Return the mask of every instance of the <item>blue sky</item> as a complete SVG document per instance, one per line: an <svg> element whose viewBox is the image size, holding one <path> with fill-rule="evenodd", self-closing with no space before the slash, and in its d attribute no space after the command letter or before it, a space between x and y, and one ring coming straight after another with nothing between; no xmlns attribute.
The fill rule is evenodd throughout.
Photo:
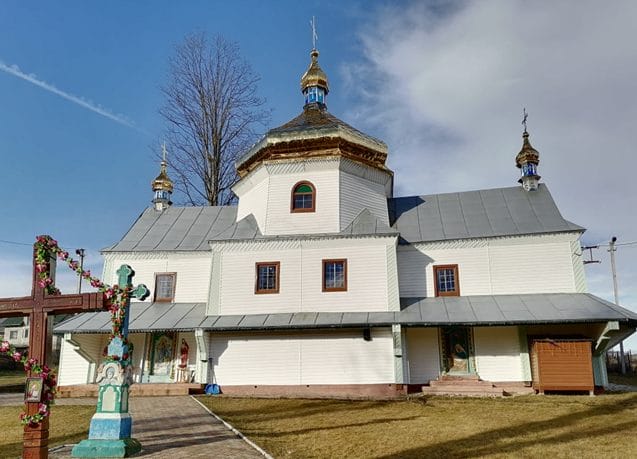
<svg viewBox="0 0 637 459"><path fill-rule="evenodd" d="M630 32L637 21L637 7L630 1L611 2L601 9L597 2L532 2L486 0L481 2L281 1L221 1L3 2L0 7L0 177L4 195L0 231L0 240L30 244L37 233L53 234L66 248L86 247L89 266L100 273L99 249L117 241L151 200L150 183L158 171L152 148L161 143L160 86L166 82L167 61L177 43L189 32L202 31L238 42L243 55L262 78L259 88L273 112L271 127L281 124L301 111L299 78L307 66L311 46L310 17L317 16L321 65L330 78L329 111L362 130L386 141L390 149L389 165L396 171L396 195L433 193L515 185L518 176L512 162L521 144L521 108L527 106L532 143L541 153L540 172L566 218L588 228L584 243L606 242L614 234L623 242L637 241L637 194L634 190L632 131L637 112L633 83L637 80L637 47ZM28 293L30 277L30 246L0 242L0 297ZM637 310L637 244L620 247L618 260L621 302ZM612 300L608 255L603 249L595 254L603 263L586 267L591 292ZM59 284L70 289L76 281L60 272ZM637 350L637 338L630 345Z"/></svg>

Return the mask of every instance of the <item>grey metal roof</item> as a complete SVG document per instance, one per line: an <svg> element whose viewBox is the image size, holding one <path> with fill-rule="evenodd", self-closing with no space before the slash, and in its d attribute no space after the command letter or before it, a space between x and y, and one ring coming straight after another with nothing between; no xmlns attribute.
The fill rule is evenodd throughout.
<svg viewBox="0 0 637 459"><path fill-rule="evenodd" d="M120 251L196 251L209 249L208 242L221 234L227 233L237 228L236 217L237 208L235 206L177 207L173 206L163 211L157 211L153 208L149 208L144 211L126 234L120 241L113 245L104 249L103 252Z"/></svg>
<svg viewBox="0 0 637 459"><path fill-rule="evenodd" d="M151 303L135 302L131 304L130 332L170 330L188 331L200 328L211 331L269 330L389 326L394 323L409 326L470 325L493 325L579 323L613 321L631 322L637 325L637 314L614 304L589 294L580 293L505 295L425 298L401 298L401 312L308 312L242 315L205 316L206 305L202 303ZM106 312L90 312L76 315L55 327L55 333L108 333L110 329L110 314Z"/></svg>
<svg viewBox="0 0 637 459"><path fill-rule="evenodd" d="M520 186L504 188L432 195L393 198L388 201L392 226L401 233L402 243L429 242L446 240L570 231L584 231L582 227L565 220L560 213L546 185L540 184L539 189L529 193Z"/></svg>

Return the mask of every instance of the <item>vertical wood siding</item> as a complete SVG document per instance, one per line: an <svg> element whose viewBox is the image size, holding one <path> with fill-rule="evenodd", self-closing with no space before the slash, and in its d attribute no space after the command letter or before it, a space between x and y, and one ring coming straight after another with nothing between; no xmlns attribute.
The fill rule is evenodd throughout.
<svg viewBox="0 0 637 459"><path fill-rule="evenodd" d="M251 314L284 312L363 311L388 311L388 296L386 240L370 239L368 244L360 246L325 248L299 248L266 252L223 252L222 259L220 314ZM322 292L322 259L347 258L347 291L340 292ZM280 261L280 288L278 294L254 294L256 262Z"/></svg>
<svg viewBox="0 0 637 459"><path fill-rule="evenodd" d="M435 297L433 281L433 265L458 264L461 295L489 295L539 293L569 293L586 291L585 279L580 257L576 260L573 253L578 243L576 236L564 236L552 238L537 237L523 237L468 241L451 241L443 243L419 244L398 249L398 268L401 297Z"/></svg>
<svg viewBox="0 0 637 459"><path fill-rule="evenodd" d="M392 383L394 376L391 333L383 329L373 329L371 341L363 341L362 330L319 332L310 332L273 335L245 334L240 335L222 334L211 334L211 342L210 355L213 359L214 380L221 385L239 385L252 384L275 385L324 384L359 384Z"/></svg>
<svg viewBox="0 0 637 459"><path fill-rule="evenodd" d="M501 382L510 381L524 381L522 362L520 354L520 347L517 327L474 327L473 332L474 336L475 358L478 375L483 379L489 381L497 381Z"/></svg>
<svg viewBox="0 0 637 459"><path fill-rule="evenodd" d="M301 234L334 233L339 231L339 221L338 217L339 207L339 171L335 170L319 171L271 176L269 180L266 222L264 234ZM315 212L292 213L290 208L291 204L291 194L293 186L300 181L309 181L314 185L316 192L316 208Z"/></svg>
<svg viewBox="0 0 637 459"><path fill-rule="evenodd" d="M339 180L340 186L340 230L345 229L356 217L362 210L366 208L383 223L389 225L389 220L387 206L387 198L384 185L370 181L360 177L343 172L341 172Z"/></svg>
<svg viewBox="0 0 637 459"><path fill-rule="evenodd" d="M166 255L159 252L154 258L145 253L137 254L133 253L124 255L117 254L109 264L112 270L104 276L106 283L117 284L117 276L116 271L123 263L131 266L135 272L134 284L145 284L151 292L150 299L145 301L152 301L155 289L155 273L168 272L177 272L175 295L175 302L200 302L204 303L208 301L208 289L210 284L211 270L211 252L197 252L195 253L178 253Z"/></svg>
<svg viewBox="0 0 637 459"><path fill-rule="evenodd" d="M409 380L409 384L421 384L438 378L440 374L439 347L438 332L438 328L408 328L406 331L407 353Z"/></svg>
<svg viewBox="0 0 637 459"><path fill-rule="evenodd" d="M106 344L107 338L107 334L76 334L72 336L72 340L80 346L78 351L75 346L65 340L62 341L60 360L60 368L58 381L60 386L67 385L92 383L95 379L95 375L92 370L101 362L103 349Z"/></svg>

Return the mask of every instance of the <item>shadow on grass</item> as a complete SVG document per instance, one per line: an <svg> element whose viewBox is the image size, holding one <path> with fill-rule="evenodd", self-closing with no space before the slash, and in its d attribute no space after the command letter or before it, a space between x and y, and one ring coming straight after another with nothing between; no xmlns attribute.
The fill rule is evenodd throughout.
<svg viewBox="0 0 637 459"><path fill-rule="evenodd" d="M77 443L83 439L88 437L88 429L84 432L71 434L63 436L55 436L49 439L49 448L59 445ZM22 447L23 443L21 439L19 442L16 442L0 445L0 458L19 458L22 453Z"/></svg>
<svg viewBox="0 0 637 459"><path fill-rule="evenodd" d="M480 457L492 454L512 454L526 447L531 446L543 445L548 446L585 438L589 438L616 433L624 428L634 427L636 421L632 420L603 427L583 428L574 429L563 433L552 433L556 429L572 427L576 423L584 419L607 415L618 415L627 410L637 408L637 394L626 400L619 401L611 405L602 405L578 412L559 416L549 420L531 422L509 427L483 431L467 437L431 444L426 446L403 450L399 453L381 456L384 459L394 459L432 457ZM543 437L522 438L534 433L545 433ZM500 440L506 439L506 444ZM515 442L516 437L520 438Z"/></svg>

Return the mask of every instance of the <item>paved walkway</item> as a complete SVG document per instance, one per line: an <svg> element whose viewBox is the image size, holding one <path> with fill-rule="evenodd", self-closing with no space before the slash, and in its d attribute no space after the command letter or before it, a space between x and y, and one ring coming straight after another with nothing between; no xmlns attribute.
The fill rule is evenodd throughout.
<svg viewBox="0 0 637 459"><path fill-rule="evenodd" d="M189 396L178 396L174 397L130 397L130 411L133 418L133 437L139 440L143 447L142 452L134 457L153 458L209 458L213 457L245 459L264 458L261 454L210 414ZM22 404L22 395L0 394L0 405ZM48 457L58 459L71 457L72 445L57 449L53 449ZM55 402L60 405L87 404L96 404L96 399L59 399Z"/></svg>

